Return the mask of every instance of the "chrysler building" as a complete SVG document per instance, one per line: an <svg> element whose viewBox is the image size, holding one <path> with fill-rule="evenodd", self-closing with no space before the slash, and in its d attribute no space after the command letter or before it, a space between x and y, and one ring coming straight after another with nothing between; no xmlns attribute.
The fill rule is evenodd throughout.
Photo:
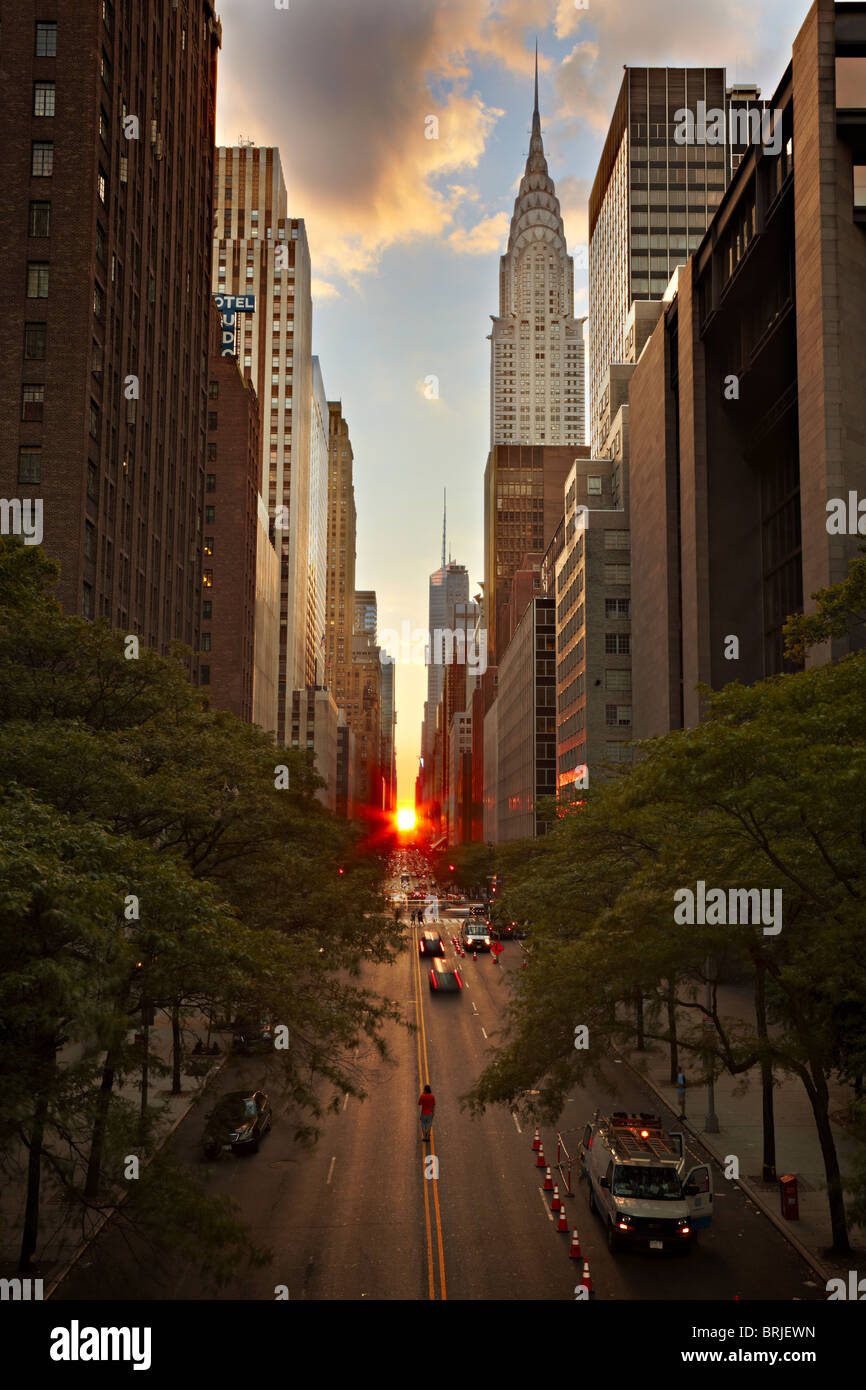
<svg viewBox="0 0 866 1390"><path fill-rule="evenodd" d="M568 255L560 207L544 154L538 100L538 72L536 51L535 96L530 147L525 170L515 202L506 254L501 257L499 317L491 316L491 444L582 445L585 438L584 319L574 319L573 259Z"/></svg>

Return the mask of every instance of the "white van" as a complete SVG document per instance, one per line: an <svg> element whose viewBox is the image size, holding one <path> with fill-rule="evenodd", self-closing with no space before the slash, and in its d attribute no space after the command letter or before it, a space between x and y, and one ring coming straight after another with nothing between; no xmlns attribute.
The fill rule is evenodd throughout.
<svg viewBox="0 0 866 1390"><path fill-rule="evenodd" d="M605 1222L609 1249L613 1252L632 1245L652 1250L680 1250L688 1254L693 1248L699 1231L711 1225L713 1194L711 1168L686 1150L682 1133L664 1134L659 1116L613 1112L608 1118L597 1115L584 1129L579 1146L580 1173L587 1178L590 1209L599 1213Z"/></svg>

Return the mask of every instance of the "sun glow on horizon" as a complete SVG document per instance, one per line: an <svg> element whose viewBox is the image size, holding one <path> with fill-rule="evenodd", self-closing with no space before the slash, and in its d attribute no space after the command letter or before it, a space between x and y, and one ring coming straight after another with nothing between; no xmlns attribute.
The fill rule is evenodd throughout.
<svg viewBox="0 0 866 1390"><path fill-rule="evenodd" d="M397 828L401 831L410 831L415 828L416 820L415 810L409 806L405 806L398 809L396 816Z"/></svg>

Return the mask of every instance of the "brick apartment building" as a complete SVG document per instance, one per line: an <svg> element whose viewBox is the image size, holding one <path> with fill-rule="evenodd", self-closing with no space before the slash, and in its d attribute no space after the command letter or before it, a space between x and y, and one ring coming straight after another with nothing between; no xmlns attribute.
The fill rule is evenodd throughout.
<svg viewBox="0 0 866 1390"><path fill-rule="evenodd" d="M160 652L174 639L199 647L207 395L209 279L217 60L222 31L209 0L187 7L151 0L73 5L25 0L5 7L3 18L2 137L0 141L0 272L5 289L6 327L0 347L0 495L43 500L44 549L62 565L57 593L65 609L135 633Z"/></svg>

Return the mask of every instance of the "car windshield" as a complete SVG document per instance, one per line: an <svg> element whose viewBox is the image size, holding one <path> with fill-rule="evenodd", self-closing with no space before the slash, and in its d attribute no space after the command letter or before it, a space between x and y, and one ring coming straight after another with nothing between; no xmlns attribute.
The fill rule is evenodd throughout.
<svg viewBox="0 0 866 1390"><path fill-rule="evenodd" d="M619 1165L614 1169L612 1191L614 1196L628 1198L638 1198L662 1200L680 1200L682 1196L681 1186L676 1170L673 1166L657 1166Z"/></svg>

